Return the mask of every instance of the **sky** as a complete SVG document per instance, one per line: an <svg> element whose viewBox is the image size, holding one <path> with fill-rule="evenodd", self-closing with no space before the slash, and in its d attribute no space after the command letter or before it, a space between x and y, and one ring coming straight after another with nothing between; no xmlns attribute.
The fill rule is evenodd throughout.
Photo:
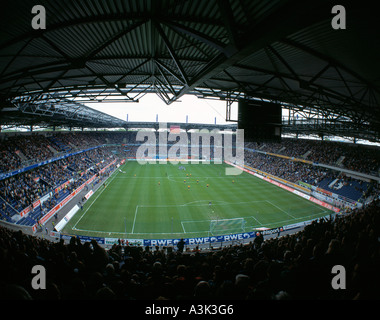
<svg viewBox="0 0 380 320"><path fill-rule="evenodd" d="M177 101L167 106L156 94L147 94L140 99L138 103L103 103L99 104L91 103L85 105L89 107L106 113L126 121L128 116L128 121L141 122L155 122L158 114L158 122L175 122L186 123L186 115L189 123L199 123L214 124L216 119L216 124L231 124L231 122L226 122L226 101L206 99L201 99L191 95L185 95ZM232 107L231 118L237 120L237 103L234 103Z"/></svg>
<svg viewBox="0 0 380 320"><path fill-rule="evenodd" d="M158 122L165 123L173 122L186 123L186 116L187 114L189 123L197 123L214 124L216 119L216 124L232 124L225 120L226 116L226 101L210 99L200 99L193 95L185 95L177 102L167 105L154 93L150 93L141 98L138 103L88 103L87 106L114 116L123 120L127 120L128 114L128 121L135 122L156 122L156 117L158 114ZM238 114L238 104L234 103L231 110L231 119L237 120ZM353 142L339 137L327 137L331 140L343 142ZM373 143L363 140L358 140L357 143L362 144L366 144L380 146L380 143ZM318 136L308 137L300 137L301 138L307 138L319 140ZM287 115L287 111L283 110L284 115Z"/></svg>

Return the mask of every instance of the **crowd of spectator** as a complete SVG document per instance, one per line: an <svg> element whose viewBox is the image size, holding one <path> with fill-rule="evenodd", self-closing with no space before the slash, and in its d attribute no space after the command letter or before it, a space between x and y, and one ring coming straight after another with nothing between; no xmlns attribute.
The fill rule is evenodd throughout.
<svg viewBox="0 0 380 320"><path fill-rule="evenodd" d="M297 158L303 159L318 163L339 167L358 172L379 176L380 162L380 151L378 147L372 147L361 145L357 145L339 142L310 140L306 139L288 139L282 139L281 143L275 142L266 143L246 142L245 145L248 148L287 156Z"/></svg>
<svg viewBox="0 0 380 320"><path fill-rule="evenodd" d="M27 172L15 177L11 177L7 179L0 180L0 197L8 203L12 204L13 208L19 212L20 212L25 208L31 205L31 204L50 190L50 188L39 179L37 182L36 173L32 172Z"/></svg>
<svg viewBox="0 0 380 320"><path fill-rule="evenodd" d="M353 180L337 171L296 161L257 152L249 151L251 149L319 162L334 165L342 165L349 169L365 172L376 173L380 158L378 149L351 146L341 143L306 140L284 139L280 142L262 143L246 142L245 160L246 164L257 169L294 183L301 181L317 186L325 179L332 181L337 178L340 182L335 185L349 185ZM30 163L46 160L57 154L62 154L107 144L124 144L116 149L123 156L135 157L138 146L129 144L140 144L145 142L136 142L136 132L101 132L72 132L50 133L46 135L36 133L25 135L16 135L1 140L0 151L2 155L0 162L0 172L8 172L25 166L22 157ZM101 159L107 157L103 148L93 150L48 164L7 179L0 180L0 197L7 202L12 204L14 209L19 212L52 189L71 179L78 180L87 170ZM375 182L371 188L362 187L359 183L354 186L364 198L367 194L373 194L378 188ZM214 157L213 139L211 139L210 157ZM4 208L2 203L2 212L10 214L9 208ZM199 156L203 158L202 149L202 142L200 142ZM168 143L168 150L172 147L173 143ZM188 152L191 156L191 145ZM340 158L342 163L336 163Z"/></svg>
<svg viewBox="0 0 380 320"><path fill-rule="evenodd" d="M321 167L315 167L309 164L294 161L277 157L254 152L246 151L245 154L245 163L249 166L262 171L294 183L298 182L299 180L313 184L317 185L321 180L327 176L328 171Z"/></svg>
<svg viewBox="0 0 380 320"><path fill-rule="evenodd" d="M154 299L183 300L227 300L340 299L379 299L380 275L378 271L380 267L380 213L378 203L374 202L369 206L344 216L337 216L333 219L324 219L316 220L299 232L268 239L258 236L250 243L194 252L186 249L182 252L175 247L146 247L115 244L107 251L95 241L81 243L79 239L72 237L68 244L62 240L56 243L0 227L0 298L29 299L113 299L136 300ZM46 290L35 290L31 287L32 267L37 264L46 267ZM345 289L334 289L331 282L335 274L331 271L336 264L345 268Z"/></svg>
<svg viewBox="0 0 380 320"><path fill-rule="evenodd" d="M251 167L293 183L297 183L304 182L310 185L338 193L349 198L350 198L355 190L355 201L363 201L371 195L375 197L380 194L375 192L378 188L379 184L375 181L368 183L354 178L345 174L345 173L335 170L298 161L294 161L290 159L283 158L272 155L251 151L249 149L245 151L245 164ZM331 190L328 186L330 183L335 185ZM342 187L346 187L344 192L339 191Z"/></svg>
<svg viewBox="0 0 380 320"><path fill-rule="evenodd" d="M231 246L220 249L191 252L187 250L181 252L172 247L154 248L115 244L108 252L94 241L82 243L73 237L68 245L62 240L57 243L0 227L0 296L7 297L42 299L173 299L356 299L379 298L378 287L380 283L380 276L376 271L380 266L380 220L378 202L374 201L371 205L346 216L338 216L333 220L322 219L314 222L298 233L265 240L259 235L252 243ZM68 189L76 188L112 161L115 151L123 156L134 157L139 146L126 146L98 148L65 158L0 181L0 199L13 204L15 210L19 212L51 190L71 179ZM42 161L53 156L55 152L70 152L110 143L127 144L136 143L136 133L114 132L79 132L74 134L68 133L55 133L51 135L16 136L1 140L0 151L3 157L0 161L0 173L20 168L24 165L20 152L29 161ZM376 173L379 163L378 150L344 146L340 144L303 141L287 139L280 143L261 144L245 143L248 148L334 165L340 159L345 167L356 171ZM255 168L292 182L303 181L316 185L326 178L336 179L344 184L350 183L350 179L338 172L300 162L250 151L245 151L245 163ZM31 289L31 267L37 264L44 265L48 271L47 289L38 291ZM336 264L343 265L347 272L347 290L334 290L331 286L331 267ZM44 203L45 211L54 206L57 200L57 192ZM377 184L370 191L378 195L380 190ZM7 211L7 207L3 201L1 209Z"/></svg>
<svg viewBox="0 0 380 320"><path fill-rule="evenodd" d="M1 156L0 163L0 173L6 173L40 162L45 161L66 153L87 149L109 143L111 144L118 143L132 143L135 139L136 133L116 132L62 132L45 135L38 133L20 135L6 136L0 140L0 152Z"/></svg>
<svg viewBox="0 0 380 320"><path fill-rule="evenodd" d="M140 144L144 142L136 141L137 132L133 131L127 132L122 132L118 131L114 132L99 131L95 132L54 132L45 134L39 133L27 134L8 136L4 136L0 142L0 152L2 156L0 162L0 173L14 170L24 166L26 162L30 164L38 162L52 158L56 153L75 151L105 144ZM258 143L254 142L245 142L245 147L262 151L274 153L292 157L305 159L310 161L339 167L355 171L378 176L380 165L380 152L379 148L360 145L328 141L322 141L303 139L294 139L286 138L279 142ZM188 140L191 141L191 134L189 133ZM212 134L211 136L211 144L213 144Z"/></svg>
<svg viewBox="0 0 380 320"><path fill-rule="evenodd" d="M48 193L56 194L55 189L68 181L71 181L66 188L71 189L80 185L86 181L93 175L97 173L114 159L111 148L97 148L95 149L62 159L10 177L6 179L0 180L0 198L4 201L2 205L1 211L8 215L12 213L20 212ZM45 212L56 205L55 197L51 197L47 202L43 204ZM14 211L9 211L9 206L13 207Z"/></svg>
<svg viewBox="0 0 380 320"><path fill-rule="evenodd" d="M21 167L21 162L22 164L21 158L8 149L9 148L8 144L3 144L2 142L2 149L0 152L0 173L3 172L13 171Z"/></svg>
<svg viewBox="0 0 380 320"><path fill-rule="evenodd" d="M371 192L368 187L368 184L364 184L362 180L357 180L338 171L325 168L301 162L291 160L269 155L247 151L249 152L245 152L245 163L249 166L293 183L305 182L316 187L321 187L320 183L324 180L330 182L336 181L335 185L344 186L349 186L355 181L353 189L357 190L359 194L363 195L363 198L367 197L367 191ZM373 185L377 185L377 183L373 183Z"/></svg>

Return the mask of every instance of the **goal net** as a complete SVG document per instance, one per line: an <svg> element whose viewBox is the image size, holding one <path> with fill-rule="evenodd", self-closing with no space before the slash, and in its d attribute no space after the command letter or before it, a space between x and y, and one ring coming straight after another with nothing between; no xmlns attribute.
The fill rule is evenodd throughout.
<svg viewBox="0 0 380 320"><path fill-rule="evenodd" d="M245 224L246 222L244 218L232 218L230 219L221 219L211 220L210 223L210 233L215 235L215 234L239 232L244 232L245 228Z"/></svg>

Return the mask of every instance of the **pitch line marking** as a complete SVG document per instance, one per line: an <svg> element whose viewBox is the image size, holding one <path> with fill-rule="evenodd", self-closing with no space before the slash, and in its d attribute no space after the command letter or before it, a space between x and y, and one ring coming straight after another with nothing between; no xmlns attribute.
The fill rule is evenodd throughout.
<svg viewBox="0 0 380 320"><path fill-rule="evenodd" d="M172 207L197 206L209 206L209 202L212 201L211 205L214 206L236 205L241 204L247 204L263 202L267 202L267 200L248 201L238 202L228 202L220 200L213 201L214 200L197 200L199 201L194 201L182 204L178 204L158 205L148 205L150 204L144 205L139 205L139 207L155 208L155 207L159 208L166 207ZM204 202L205 203L200 203L198 202ZM198 203L200 204L194 204Z"/></svg>
<svg viewBox="0 0 380 320"><path fill-rule="evenodd" d="M89 206L84 212L82 215L72 228L73 230L77 230L79 231L81 230L76 228L77 225L88 211L91 207L97 200L99 197L103 192L106 188L107 187L103 187L103 188L93 201ZM111 181L110 180L110 184L118 174L119 172L119 171L114 170L116 171L116 175L114 175ZM97 187L99 188L95 191L98 191L100 187ZM106 182L108 179L105 181Z"/></svg>
<svg viewBox="0 0 380 320"><path fill-rule="evenodd" d="M136 219L139 206L140 205L136 205L135 213L134 218L132 229L131 234L134 234L134 230Z"/></svg>
<svg viewBox="0 0 380 320"><path fill-rule="evenodd" d="M278 209L294 219L298 219L281 208L274 204L270 201L268 200L264 200L267 202Z"/></svg>
<svg viewBox="0 0 380 320"><path fill-rule="evenodd" d="M135 235L150 235L154 234L159 235L166 235L183 234L183 232L169 232L171 233L165 232L144 233L137 232L139 233L133 233ZM80 231L94 233L104 233L109 234L110 232L108 231L91 230L85 229L77 229L75 230ZM298 218L295 220L299 220L305 218L311 218L323 213L328 212L329 211L324 210L324 211L311 215L305 216ZM206 230L204 231L187 231L184 233L189 234L195 234L204 233L208 231ZM181 223L192 222L198 222L209 221L207 220L203 220L189 221L183 220L185 221L181 221ZM123 234L121 235L132 234L130 233L120 232L116 232L112 231L111 230L111 234ZM280 223L292 221L295 219L288 219L289 220L284 220L276 222L276 223ZM256 225L251 225L253 226L249 226L252 228L256 227ZM271 223L266 226L271 227ZM244 218L248 218L252 216L247 216L249 217L242 217ZM259 225L262 226L262 224Z"/></svg>
<svg viewBox="0 0 380 320"><path fill-rule="evenodd" d="M259 225L263 225L256 217L252 215L253 216L249 216L251 217L258 222L256 223L259 223Z"/></svg>

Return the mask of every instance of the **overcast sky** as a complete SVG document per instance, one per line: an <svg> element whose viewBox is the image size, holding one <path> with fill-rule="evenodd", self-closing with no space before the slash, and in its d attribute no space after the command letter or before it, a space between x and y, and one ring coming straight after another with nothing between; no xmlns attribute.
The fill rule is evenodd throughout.
<svg viewBox="0 0 380 320"><path fill-rule="evenodd" d="M225 121L226 113L226 101L205 99L200 99L192 95L186 95L180 98L180 102L175 102L167 106L156 94L147 94L137 103L90 103L85 105L104 112L121 119L126 120L128 115L128 121L143 122L156 122L156 116L158 113L158 122L175 122L186 123L186 115L188 115L188 123L199 123L214 124L215 118L217 124L231 124ZM234 103L231 111L231 119L237 119L238 110L237 103ZM343 141L348 142L348 140L340 137L328 137L332 140ZM380 146L380 143L373 143L366 141L358 140L357 143L370 144ZM287 116L287 111L283 110L283 114ZM320 140L317 136L311 138Z"/></svg>
<svg viewBox="0 0 380 320"><path fill-rule="evenodd" d="M156 114L159 122L179 122L186 123L186 115L188 115L188 123L201 123L214 124L216 119L217 124L231 123L225 121L226 113L226 101L205 99L200 99L192 95L186 95L180 98L180 101L167 105L155 94L147 94L137 103L104 103L98 104L92 103L86 104L87 106L127 121L128 114L128 121L133 121L156 122ZM235 103L232 109L232 113L231 118L237 120L237 103Z"/></svg>

